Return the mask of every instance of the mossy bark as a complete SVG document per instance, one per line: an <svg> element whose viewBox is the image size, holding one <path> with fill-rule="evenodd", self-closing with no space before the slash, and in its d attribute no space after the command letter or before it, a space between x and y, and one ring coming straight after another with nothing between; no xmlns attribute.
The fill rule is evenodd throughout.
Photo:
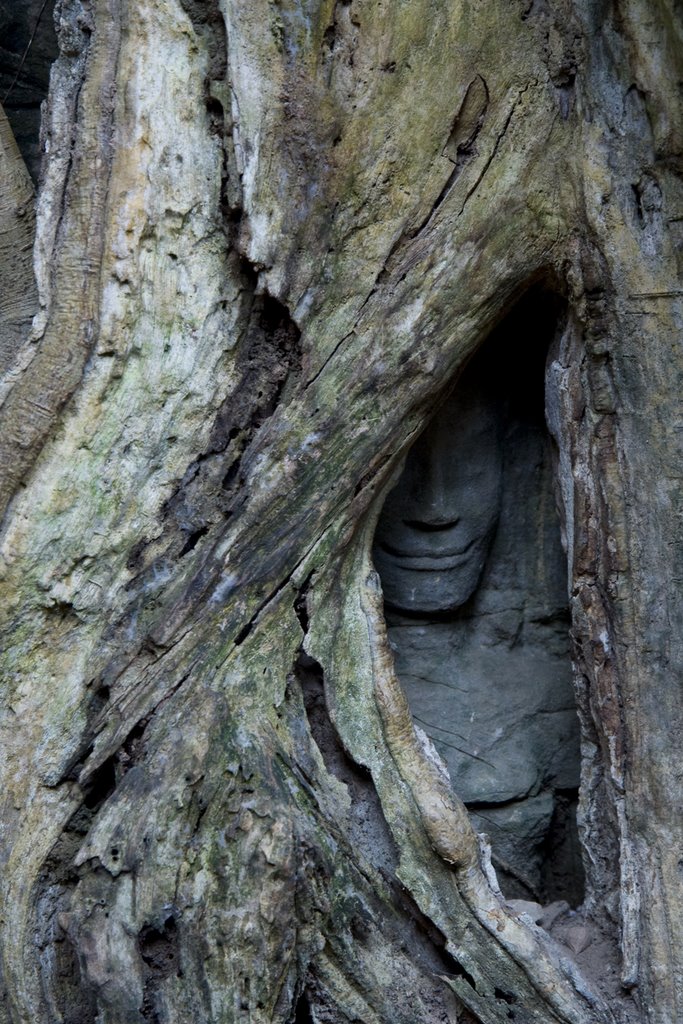
<svg viewBox="0 0 683 1024"><path fill-rule="evenodd" d="M60 47L42 120L46 152L37 200L33 266L26 261L25 178L3 122L2 281L20 279L21 308L8 305L0 433L2 468L2 879L0 1022L358 1021L631 1022L670 1024L681 1015L681 711L675 667L681 660L680 424L683 188L682 31L675 0L597 2L294 0L62 0L56 10ZM582 835L587 861L587 909L620 954L620 978L601 963L592 977L528 918L516 916L498 893L485 848L414 730L387 646L379 585L369 555L376 515L402 456L470 356L523 293L539 282L565 299L551 400L568 546L578 701L583 731ZM5 223L16 235L13 273Z"/></svg>

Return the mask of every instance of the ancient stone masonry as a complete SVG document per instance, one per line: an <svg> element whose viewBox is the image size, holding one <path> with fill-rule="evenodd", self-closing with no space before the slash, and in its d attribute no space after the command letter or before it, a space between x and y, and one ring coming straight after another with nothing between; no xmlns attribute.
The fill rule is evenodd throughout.
<svg viewBox="0 0 683 1024"><path fill-rule="evenodd" d="M382 578L392 649L417 727L425 731L448 767L452 785L471 810L474 826L491 837L494 864L506 895L544 902L565 898L576 907L582 900L582 870L575 816L579 774L579 735L571 672L566 562L553 488L554 458L543 417L544 350L556 327L553 299L533 291L508 317L462 375L456 387L409 453L401 478L387 498L376 532L374 559Z"/></svg>

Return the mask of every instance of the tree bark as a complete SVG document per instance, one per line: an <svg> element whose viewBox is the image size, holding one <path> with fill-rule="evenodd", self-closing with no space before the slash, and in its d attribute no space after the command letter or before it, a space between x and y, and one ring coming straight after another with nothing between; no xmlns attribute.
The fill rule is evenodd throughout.
<svg viewBox="0 0 683 1024"><path fill-rule="evenodd" d="M683 208L683 32L676 0L376 3L369 0L61 0L55 12L59 43L42 122L45 155L33 226L24 168L2 121L0 163L2 601L0 1022L135 1022L539 1022L671 1024L682 1016L681 931L681 617L680 422ZM538 284L564 299L548 385L549 420L558 445L582 744L581 834L587 875L586 912L602 936L592 969L502 899L483 841L414 729L387 644L380 584L369 557L376 518L403 456L467 361L522 295Z"/></svg>

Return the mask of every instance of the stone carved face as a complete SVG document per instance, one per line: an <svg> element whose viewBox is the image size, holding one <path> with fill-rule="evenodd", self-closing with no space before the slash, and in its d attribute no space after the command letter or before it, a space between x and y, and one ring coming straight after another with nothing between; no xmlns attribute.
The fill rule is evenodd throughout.
<svg viewBox="0 0 683 1024"><path fill-rule="evenodd" d="M373 556L381 579L386 602L398 610L416 613L450 612L464 604L473 593L481 578L500 513L502 472L499 411L481 388L460 386L444 405L410 451L403 473L394 489L388 495L377 526Z"/></svg>

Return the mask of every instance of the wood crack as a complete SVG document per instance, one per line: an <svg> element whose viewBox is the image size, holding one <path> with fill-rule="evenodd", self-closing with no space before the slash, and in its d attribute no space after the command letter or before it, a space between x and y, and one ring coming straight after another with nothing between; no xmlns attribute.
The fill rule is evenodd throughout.
<svg viewBox="0 0 683 1024"><path fill-rule="evenodd" d="M507 132L515 112L529 88L537 84L537 79L533 79L521 89L515 102L512 106L502 128L497 137L492 151L475 183L467 193L461 208L459 212L458 217L462 215L469 200L478 188L497 154L501 143Z"/></svg>
<svg viewBox="0 0 683 1024"><path fill-rule="evenodd" d="M419 242L431 224L438 211L452 191L467 160L471 159L471 151L483 123L488 103L488 89L484 80L478 76L485 94L485 102L479 101L479 111L474 125L468 124L470 130L465 136L464 141L457 145L454 165L446 181L429 211L417 228L408 233L402 233L393 244L366 297L359 308L352 328L337 343L316 372L305 384L305 389L311 386L334 358L344 343L355 333L367 305L393 271L398 270L397 257L402 250L409 248L411 243ZM499 151L500 145L508 130L513 117L525 94L530 88L538 83L538 79L531 79L519 92L497 136L491 152L475 182L467 192L457 217L462 215L471 197L477 190ZM403 278L426 253L426 244L416 247L416 251L407 254L402 266ZM450 143L473 87L473 82L469 88L452 129Z"/></svg>

